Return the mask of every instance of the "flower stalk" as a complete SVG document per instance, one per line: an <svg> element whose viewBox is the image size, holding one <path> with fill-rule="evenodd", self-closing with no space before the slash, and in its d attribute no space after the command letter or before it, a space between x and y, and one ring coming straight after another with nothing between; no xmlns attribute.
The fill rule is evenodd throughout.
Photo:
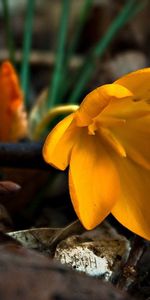
<svg viewBox="0 0 150 300"><path fill-rule="evenodd" d="M56 61L54 71L52 77L52 81L51 81L49 86L48 93L47 104L48 108L51 108L58 103L59 103L59 90L61 83L62 75L63 71L63 67L65 55L65 48L66 44L67 34L69 19L70 6L71 2L70 0L63 0L62 3L62 12L60 22L58 37L58 46L56 56Z"/></svg>
<svg viewBox="0 0 150 300"><path fill-rule="evenodd" d="M26 103L27 109L29 106L28 98L29 80L29 57L31 49L32 39L33 24L35 5L36 1L34 0L28 0L27 5L27 12L26 16L24 32L23 43L23 58L21 68L21 86L24 93L25 105Z"/></svg>

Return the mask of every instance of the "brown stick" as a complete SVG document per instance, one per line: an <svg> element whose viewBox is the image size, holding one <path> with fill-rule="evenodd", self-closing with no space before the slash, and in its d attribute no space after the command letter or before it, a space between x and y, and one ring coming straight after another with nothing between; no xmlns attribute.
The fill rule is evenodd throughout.
<svg viewBox="0 0 150 300"><path fill-rule="evenodd" d="M40 169L48 170L52 170L53 169L49 165L45 163L43 158L42 155L42 150L43 144L39 142L21 142L19 143L0 143L0 167L19 168Z"/></svg>

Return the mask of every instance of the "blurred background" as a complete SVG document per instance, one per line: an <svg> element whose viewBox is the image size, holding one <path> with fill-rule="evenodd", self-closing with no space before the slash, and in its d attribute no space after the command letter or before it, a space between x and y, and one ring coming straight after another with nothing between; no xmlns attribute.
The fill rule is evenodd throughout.
<svg viewBox="0 0 150 300"><path fill-rule="evenodd" d="M79 228L73 223L68 231L66 226L77 219L71 203L68 187L68 170L61 172L44 163L42 156L42 149L45 138L50 131L59 120L76 109L87 93L104 84L111 83L119 77L132 71L150 66L150 0L0 0L0 246L2 267L0 271L3 275L0 283L1 295L6 290L6 299L9 291L13 300L13 285L14 287L15 299L23 299L28 298L24 283L29 284L29 293L35 292L38 296L38 287L42 291L40 283L49 281L47 262L42 266L42 260L37 256L37 268L35 253L31 255L25 247L37 249L47 255L54 251L53 247L60 241L74 233L79 234ZM150 257L149 245L139 238L134 240L134 235L117 222L112 216L108 216L105 222L98 227L97 235L98 241L102 240L102 269L108 264L111 273L120 264L122 277L126 279L126 285L123 281L121 289L128 290L133 282L131 293L139 299L150 300ZM67 296L70 292L70 297L74 297L72 293L77 286L74 299L81 298L80 287L83 281L78 285L78 281L72 279L72 275L67 282L66 272L58 266L58 287L56 279L56 293L54 294L56 278L53 265L50 275L50 280L47 286L52 287L53 299L66 299L63 293L66 284ZM120 252L112 252L120 245L115 229L121 234L121 239L128 238L131 242L131 254L127 263L123 267ZM16 231L13 236L26 245L20 251L20 246L3 233L8 233ZM111 285L107 287L109 299L125 299L127 295L113 296ZM103 253L116 259L113 264L106 260ZM34 278L30 264L32 256L35 275L36 285L33 280ZM94 299L83 284L85 299L89 296ZM112 247L104 241L110 238L108 232L113 240ZM99 255L100 251L90 246L94 255ZM90 241L90 232L85 236L83 241ZM61 276L63 278L62 285L62 291L59 295L60 283ZM85 260L81 258L82 263L87 267L87 260L85 254ZM102 289L97 299L105 297ZM24 277L16 276L20 271L24 273ZM91 258L89 267L93 266L94 260ZM93 281L90 286L96 291ZM143 255L147 244L147 255ZM128 246L128 254L130 249L130 245L126 239ZM17 266L13 272L13 263ZM80 246L80 235L77 240ZM54 244L49 249L52 240ZM77 255L76 263L78 264L79 260ZM42 270L43 278L39 276ZM97 286L101 288L100 280ZM104 225L101 236L99 234ZM19 231L26 229L25 233ZM45 300L45 287L43 291ZM28 260L24 260L26 254ZM21 265L21 259L25 262ZM47 293L49 300L51 295ZM142 260L138 263L142 255ZM115 249L113 245L117 245Z"/></svg>
<svg viewBox="0 0 150 300"><path fill-rule="evenodd" d="M29 108L31 106L40 92L51 84L51 88L53 91L52 83L54 84L53 74L55 70L56 60L59 60L60 75L57 81L59 92L52 91L52 94L57 94L53 100L54 103L65 102L79 102L88 91L102 84L112 82L118 77L126 73L149 65L150 57L150 26L149 22L150 12L150 5L149 1L105 0L72 0L68 1L58 0L19 0L1 0L0 5L0 62L11 57L15 62L19 73L23 72L22 69L22 61L26 54L30 70L30 80L28 80L28 96ZM85 83L79 89L79 80ZM23 89L27 89L22 78L22 82ZM63 88L59 83L64 81ZM83 67L87 70L83 73Z"/></svg>

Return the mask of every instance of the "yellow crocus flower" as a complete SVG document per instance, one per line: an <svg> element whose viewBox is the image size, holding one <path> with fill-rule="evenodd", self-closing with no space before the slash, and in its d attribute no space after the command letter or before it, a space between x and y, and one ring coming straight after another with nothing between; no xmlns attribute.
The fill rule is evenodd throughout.
<svg viewBox="0 0 150 300"><path fill-rule="evenodd" d="M137 234L147 239L150 239L150 106L149 102L150 98L150 67L130 73L111 84L107 84L97 88L85 97L79 108L76 111L65 118L52 130L46 139L43 149L43 155L46 162L63 171L69 164L69 187L72 203L78 217L86 229L92 229L102 221L111 212L118 221L127 228Z"/></svg>

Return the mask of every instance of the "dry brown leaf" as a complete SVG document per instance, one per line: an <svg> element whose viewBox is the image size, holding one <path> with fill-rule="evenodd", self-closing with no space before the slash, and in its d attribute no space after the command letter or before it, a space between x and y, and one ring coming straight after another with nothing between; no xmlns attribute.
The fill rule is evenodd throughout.
<svg viewBox="0 0 150 300"><path fill-rule="evenodd" d="M2 196L7 195L9 194L18 192L20 189L21 188L20 185L15 183L11 181L0 181L0 197L4 197Z"/></svg>
<svg viewBox="0 0 150 300"><path fill-rule="evenodd" d="M114 287L101 281L100 280L81 275L68 269L56 262L32 250L29 250L20 245L11 238L5 235L0 233L0 285L0 297L4 300L16 299L27 300L66 300L92 300L90 299L99 300L121 300L129 300L128 295L118 290Z"/></svg>

